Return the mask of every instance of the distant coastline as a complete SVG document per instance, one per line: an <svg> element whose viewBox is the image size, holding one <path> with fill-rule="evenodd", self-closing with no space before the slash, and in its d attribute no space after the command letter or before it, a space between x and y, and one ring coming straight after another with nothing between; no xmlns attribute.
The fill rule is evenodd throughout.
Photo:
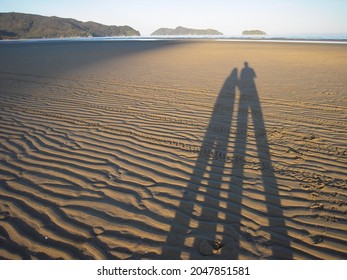
<svg viewBox="0 0 347 280"><path fill-rule="evenodd" d="M291 41L295 40L304 41L347 41L347 34L342 34L340 35L239 35L205 36L140 36L143 38L151 38L184 39L215 39L246 40L254 41L271 40L287 40Z"/></svg>
<svg viewBox="0 0 347 280"><path fill-rule="evenodd" d="M96 40L126 40L158 40L162 39L169 40L205 40L235 40L258 41L288 41L292 42L296 41L305 42L347 42L347 33L325 34L295 34L271 35L259 30L244 30L241 35L226 35L214 29L195 29L179 26L174 29L166 28L161 28L157 30L150 35L143 36L136 30L129 26L110 26L101 24L94 22L83 22L69 18L49 17L37 15L11 12L12 13L0 13L0 41L15 40Z"/></svg>
<svg viewBox="0 0 347 280"><path fill-rule="evenodd" d="M53 16L50 17L32 14L18 13L12 12L10 13L0 13L0 39L24 39L47 38L63 38L86 37L122 36L140 36L139 32L131 27L126 25L124 26L106 25L90 21L86 22L79 21L71 18L64 18Z"/></svg>
<svg viewBox="0 0 347 280"><path fill-rule="evenodd" d="M47 38L25 39L20 39L0 40L0 44L15 43L55 43L70 41L73 42L91 42L114 41L178 41L219 41L232 42L277 43L285 43L330 44L347 44L347 35L338 37L334 36L319 37L281 36L276 37L274 36L262 36L258 38L254 36L249 37L245 36L125 36L121 37L117 36L113 37L83 37L61 38Z"/></svg>

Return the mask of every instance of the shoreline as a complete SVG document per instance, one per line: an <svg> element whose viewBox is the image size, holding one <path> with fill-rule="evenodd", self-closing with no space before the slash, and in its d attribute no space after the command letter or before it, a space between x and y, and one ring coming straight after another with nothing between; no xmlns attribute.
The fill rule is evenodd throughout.
<svg viewBox="0 0 347 280"><path fill-rule="evenodd" d="M53 42L76 41L80 42L101 41L186 41L191 42L198 41L209 41L214 42L214 41L237 42L259 42L282 43L292 43L325 44L347 44L347 36L344 38L304 38L296 37L292 38L284 37L271 37L267 38L257 37L251 38L253 37L223 36L132 36L128 37L83 37L61 38L34 38L26 39L28 38L18 39L4 39L0 40L0 44L2 43L15 42Z"/></svg>

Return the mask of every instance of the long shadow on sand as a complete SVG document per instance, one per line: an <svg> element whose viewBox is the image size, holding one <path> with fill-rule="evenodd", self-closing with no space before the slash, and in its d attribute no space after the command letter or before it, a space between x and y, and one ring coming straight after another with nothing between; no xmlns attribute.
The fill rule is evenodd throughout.
<svg viewBox="0 0 347 280"><path fill-rule="evenodd" d="M238 79L238 69L234 68L222 87L216 100L206 133L202 142L201 151L193 169L193 173L187 187L187 190L178 207L161 257L165 259L237 259L245 255L252 256L248 249L242 245L246 243L256 246L262 246L268 254L264 258L275 259L292 259L291 250L276 179L271 159L269 145L260 102L254 79L256 74L246 61ZM262 190L253 190L263 197L262 202L266 209L256 209L256 204L245 203L245 185L248 175L245 169L245 159L250 137L253 128L253 143L256 148L258 171L260 178L255 178L261 181ZM242 221L257 223L261 233L254 231L251 235ZM235 96L238 88L240 95L239 100Z"/></svg>

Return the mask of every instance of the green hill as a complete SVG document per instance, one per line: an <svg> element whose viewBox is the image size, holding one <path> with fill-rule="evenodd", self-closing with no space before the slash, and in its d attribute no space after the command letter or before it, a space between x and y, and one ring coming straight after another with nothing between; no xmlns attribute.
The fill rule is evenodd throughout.
<svg viewBox="0 0 347 280"><path fill-rule="evenodd" d="M242 32L242 35L267 35L267 33L263 31L259 30L246 30Z"/></svg>
<svg viewBox="0 0 347 280"><path fill-rule="evenodd" d="M115 36L140 36L139 32L128 26L109 26L90 21L88 22L83 22L68 18L50 17L30 14L18 13L0 13L0 39L38 38L57 38L80 37L92 37Z"/></svg>
<svg viewBox="0 0 347 280"><path fill-rule="evenodd" d="M195 29L187 28L179 26L174 29L166 28L161 28L157 30L150 35L155 36L175 36L194 35L222 35L224 34L216 30L210 29Z"/></svg>

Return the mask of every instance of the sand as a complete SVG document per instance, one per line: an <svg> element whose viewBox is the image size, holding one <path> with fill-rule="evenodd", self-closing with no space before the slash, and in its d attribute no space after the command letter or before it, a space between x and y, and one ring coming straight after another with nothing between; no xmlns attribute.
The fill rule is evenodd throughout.
<svg viewBox="0 0 347 280"><path fill-rule="evenodd" d="M0 258L7 259L347 259L347 121L347 45L295 43L186 41L135 41L93 42L55 41L49 42L1 42L0 50Z"/></svg>

